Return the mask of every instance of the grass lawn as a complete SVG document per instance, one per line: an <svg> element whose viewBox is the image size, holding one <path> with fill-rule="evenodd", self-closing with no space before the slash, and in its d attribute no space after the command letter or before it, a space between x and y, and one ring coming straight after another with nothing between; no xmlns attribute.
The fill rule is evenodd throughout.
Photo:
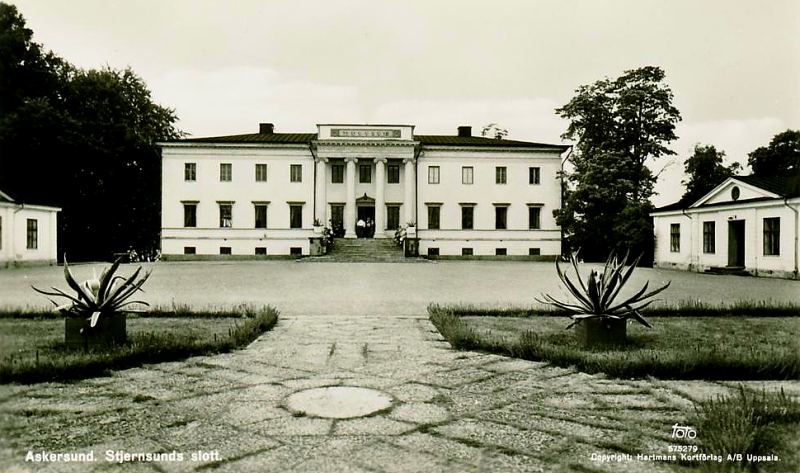
<svg viewBox="0 0 800 473"><path fill-rule="evenodd" d="M491 317L457 316L437 306L430 306L431 319L445 338L457 349L482 350L535 361L546 361L561 367L573 366L588 373L602 373L619 378L643 378L649 376L662 379L751 380L777 380L800 379L800 317L679 317L671 316L647 317L654 328L649 329L634 323L628 325L628 345L619 348L587 349L580 345L573 330L564 330L569 323L569 318L544 316L522 317Z"/></svg>
<svg viewBox="0 0 800 473"><path fill-rule="evenodd" d="M215 316L202 312L194 314L182 312L181 317L166 317L159 313L157 317L143 317L129 316L127 321L128 343L122 346L85 351L66 348L64 344L64 319L10 318L0 319L0 383L20 382L29 383L48 381L78 379L102 375L113 369L125 369L143 364L184 359L190 356L227 352L247 345L264 332L272 328L277 321L278 312L269 306L259 309L249 308L241 314L247 317Z"/></svg>

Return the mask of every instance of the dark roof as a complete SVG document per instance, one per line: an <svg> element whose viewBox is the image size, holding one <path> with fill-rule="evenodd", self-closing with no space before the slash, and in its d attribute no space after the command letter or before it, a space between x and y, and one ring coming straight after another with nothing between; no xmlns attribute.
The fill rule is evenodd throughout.
<svg viewBox="0 0 800 473"><path fill-rule="evenodd" d="M467 136L439 135L415 135L415 139L419 140L424 145L451 146L499 147L534 147L556 149L564 151L570 147L566 145L556 145L522 141L490 138L485 137Z"/></svg>
<svg viewBox="0 0 800 473"><path fill-rule="evenodd" d="M800 196L800 174L794 176L782 177L734 176L733 179L759 188L778 195L781 198L788 198ZM652 212L663 212L687 209L697 201L682 199L679 201L656 209ZM765 201L774 199L767 197L759 197L750 199L720 202L698 206L698 208L702 208L723 205L738 204Z"/></svg>
<svg viewBox="0 0 800 473"><path fill-rule="evenodd" d="M735 176L734 179L760 188L785 198L792 197L800 195L800 174L793 176L763 177L751 176Z"/></svg>
<svg viewBox="0 0 800 473"><path fill-rule="evenodd" d="M10 200L5 198L1 193L0 196L0 202L7 202L17 204L39 205L53 207L60 207L60 205L44 201L35 189L26 188L24 189L10 189L8 185L4 183L4 187L0 191L11 199Z"/></svg>
<svg viewBox="0 0 800 473"><path fill-rule="evenodd" d="M269 134L255 133L253 134L231 135L224 136L193 138L175 140L172 142L201 143L276 143L299 144L309 143L311 140L316 138L316 133L271 133Z"/></svg>
<svg viewBox="0 0 800 473"><path fill-rule="evenodd" d="M424 145L482 147L502 147L523 148L532 147L554 149L562 152L567 150L569 146L510 140L471 136L467 137L444 135L415 135L415 139L419 141ZM308 143L312 140L318 138L316 133L272 133L268 134L254 133L248 134L181 139L172 141L178 143L269 143L302 144Z"/></svg>

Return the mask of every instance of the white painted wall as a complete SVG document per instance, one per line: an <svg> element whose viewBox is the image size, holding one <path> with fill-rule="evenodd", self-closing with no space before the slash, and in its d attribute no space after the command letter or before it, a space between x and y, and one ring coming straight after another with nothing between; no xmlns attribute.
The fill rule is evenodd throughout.
<svg viewBox="0 0 800 473"><path fill-rule="evenodd" d="M418 235L420 239L420 254L426 254L429 247L439 248L440 256L461 256L463 247L472 248L475 256L494 256L496 248L506 248L508 255L527 256L530 248L539 248L542 255L559 255L561 251L560 238L561 234L553 216L553 210L560 207L561 188L557 174L560 169L561 158L557 152L478 150L433 149L424 152L418 163ZM541 203L541 230L528 230L528 203ZM462 203L474 203L474 230L461 230ZM428 230L428 212L426 203L441 203L439 230ZM495 203L507 204L507 230L495 230ZM429 166L439 166L440 184L428 184ZM473 167L473 184L462 184L462 169L465 165ZM529 185L529 167L540 167L540 184ZM506 167L507 177L506 184L496 184L496 170L497 166Z"/></svg>
<svg viewBox="0 0 800 473"><path fill-rule="evenodd" d="M289 254L290 247L302 247L304 254L308 254L308 239L312 234L313 213L314 163L308 146L196 146L164 145L162 154L162 255L183 255L185 247L195 246L197 254L219 255L221 246L231 247L233 255L255 255L255 247L267 247L267 254ZM197 201L197 228L184 228L184 201ZM232 228L219 228L219 201L232 201ZM303 229L289 229L290 203L303 203ZM255 202L269 202L267 209L267 229L255 229ZM196 182L187 182L184 178L185 163L196 163L197 171ZM232 177L230 182L220 182L220 163L231 163ZM267 164L267 182L255 182L255 166L257 164ZM302 182L290 182L290 169L292 164L302 165Z"/></svg>
<svg viewBox="0 0 800 473"><path fill-rule="evenodd" d="M54 265L57 261L57 213L60 209L52 207L0 202L0 217L2 221L0 259L0 268L19 264L47 264ZM37 249L27 249L27 219L33 219L37 221Z"/></svg>

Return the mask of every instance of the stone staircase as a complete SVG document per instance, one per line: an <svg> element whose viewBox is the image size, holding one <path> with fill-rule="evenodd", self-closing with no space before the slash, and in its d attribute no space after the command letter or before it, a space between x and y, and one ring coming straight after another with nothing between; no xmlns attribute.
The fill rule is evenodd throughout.
<svg viewBox="0 0 800 473"><path fill-rule="evenodd" d="M300 261L317 262L394 262L401 263L427 261L421 258L406 258L402 249L395 244L394 240L390 239L377 239L369 238L349 239L337 238L334 243L333 248L329 249L326 255L304 258Z"/></svg>

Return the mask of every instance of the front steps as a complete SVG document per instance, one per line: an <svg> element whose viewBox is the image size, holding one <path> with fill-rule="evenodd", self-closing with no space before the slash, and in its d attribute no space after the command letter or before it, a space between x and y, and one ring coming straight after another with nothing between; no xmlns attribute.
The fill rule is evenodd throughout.
<svg viewBox="0 0 800 473"><path fill-rule="evenodd" d="M329 248L327 255L305 258L300 261L319 262L392 262L401 263L427 261L420 258L406 258L402 249L396 245L393 239L379 239L367 238L351 239L337 238L334 243L333 248Z"/></svg>
<svg viewBox="0 0 800 473"><path fill-rule="evenodd" d="M727 266L725 267L713 267L709 268L704 271L705 274L720 275L729 275L748 276L752 276L751 272L746 271L744 267Z"/></svg>

